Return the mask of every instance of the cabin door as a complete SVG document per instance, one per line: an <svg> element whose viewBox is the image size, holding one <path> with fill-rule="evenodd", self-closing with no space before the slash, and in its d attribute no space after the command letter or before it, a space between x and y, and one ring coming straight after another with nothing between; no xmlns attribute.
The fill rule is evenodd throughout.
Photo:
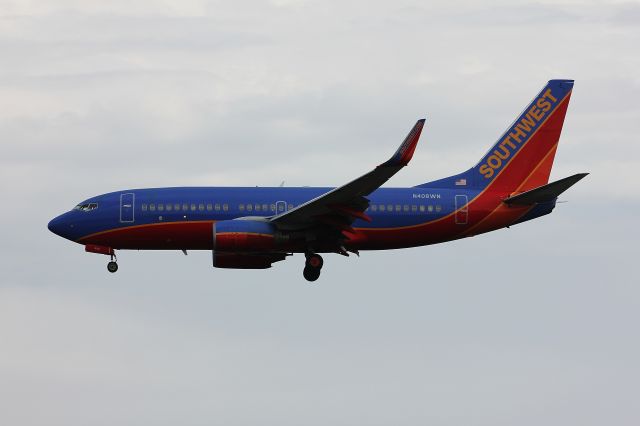
<svg viewBox="0 0 640 426"><path fill-rule="evenodd" d="M120 195L120 223L130 223L134 222L134 215L135 197L135 193L124 193Z"/></svg>
<svg viewBox="0 0 640 426"><path fill-rule="evenodd" d="M284 201L277 201L276 204L276 215L278 215L284 213L287 209L287 203Z"/></svg>
<svg viewBox="0 0 640 426"><path fill-rule="evenodd" d="M467 195L455 195L455 223L460 225L464 225L468 223L468 199Z"/></svg>

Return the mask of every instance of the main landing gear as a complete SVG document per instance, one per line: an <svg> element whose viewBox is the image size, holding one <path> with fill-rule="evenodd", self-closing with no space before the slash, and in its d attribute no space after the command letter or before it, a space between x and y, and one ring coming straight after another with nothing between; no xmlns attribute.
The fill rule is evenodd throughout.
<svg viewBox="0 0 640 426"><path fill-rule="evenodd" d="M314 253L306 254L306 258L305 267L303 271L303 275L306 280L311 282L315 281L319 278L323 264L323 258L319 255Z"/></svg>
<svg viewBox="0 0 640 426"><path fill-rule="evenodd" d="M117 259L115 256L115 254L111 254L111 260L107 265L107 270L112 273L115 273L118 269Z"/></svg>

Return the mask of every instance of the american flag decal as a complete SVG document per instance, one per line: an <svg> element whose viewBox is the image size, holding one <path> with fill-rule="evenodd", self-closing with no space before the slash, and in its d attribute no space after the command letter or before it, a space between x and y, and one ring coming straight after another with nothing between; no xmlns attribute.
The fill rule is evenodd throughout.
<svg viewBox="0 0 640 426"><path fill-rule="evenodd" d="M468 183L467 182L465 178L462 178L457 180L455 182L456 187L457 186L464 186Z"/></svg>

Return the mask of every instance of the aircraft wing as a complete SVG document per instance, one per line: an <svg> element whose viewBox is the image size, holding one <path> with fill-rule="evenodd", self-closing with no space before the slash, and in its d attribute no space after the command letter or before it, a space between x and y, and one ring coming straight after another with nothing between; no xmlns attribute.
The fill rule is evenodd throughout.
<svg viewBox="0 0 640 426"><path fill-rule="evenodd" d="M334 189L291 210L273 217L269 220L281 229L292 230L299 230L317 226L333 228L338 231L350 231L352 222L357 219L370 220L365 211L369 205L369 200L364 197L377 189L401 169L408 164L412 157L418 142L425 120L419 119L393 156L388 160L371 171L344 185Z"/></svg>

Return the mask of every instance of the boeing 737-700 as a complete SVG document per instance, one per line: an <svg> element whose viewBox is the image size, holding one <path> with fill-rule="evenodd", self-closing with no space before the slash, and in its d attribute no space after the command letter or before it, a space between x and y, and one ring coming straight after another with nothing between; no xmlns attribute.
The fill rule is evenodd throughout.
<svg viewBox="0 0 640 426"><path fill-rule="evenodd" d="M85 246L86 251L111 256L107 266L110 272L117 272L116 250L183 250L211 250L214 268L265 269L295 253L305 254L304 277L311 282L318 279L323 263L320 253L357 254L365 250L385 250L430 245L472 236L507 227L551 213L559 195L584 177L584 172L550 183L549 178L573 86L573 80L551 80L547 84L476 165L462 173L408 188L380 188L384 183L410 162L426 120L418 120L393 156L367 173L338 188L312 187L181 187L121 190L89 198L49 222L48 228L58 235Z"/></svg>

